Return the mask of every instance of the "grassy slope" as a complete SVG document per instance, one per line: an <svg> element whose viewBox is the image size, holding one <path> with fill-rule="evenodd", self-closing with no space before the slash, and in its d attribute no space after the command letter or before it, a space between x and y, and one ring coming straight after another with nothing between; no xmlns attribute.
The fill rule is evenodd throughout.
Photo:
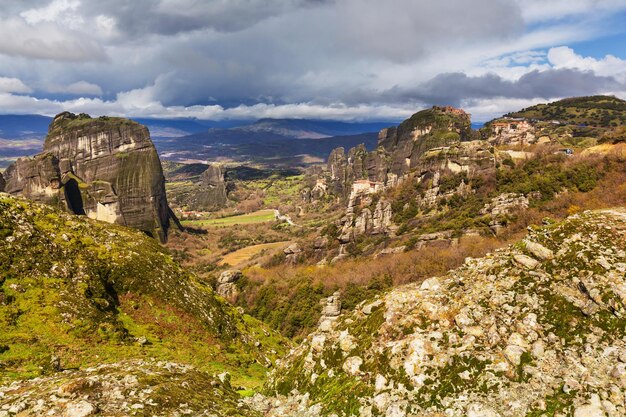
<svg viewBox="0 0 626 417"><path fill-rule="evenodd" d="M246 214L213 219L199 220L193 220L183 221L183 224L187 226L201 227L220 226L229 227L227 226L261 223L268 222L274 220L274 211L269 209L261 210L251 213Z"/></svg>
<svg viewBox="0 0 626 417"><path fill-rule="evenodd" d="M268 251L273 251L284 248L291 242L285 241L279 242L267 243L249 246L233 252L226 254L218 264L219 265L229 265L235 267L240 265L252 259L256 256L264 253Z"/></svg>
<svg viewBox="0 0 626 417"><path fill-rule="evenodd" d="M522 117L526 118L546 121L555 120L577 125L582 124L589 126L602 127L613 127L626 124L626 101L610 96L594 96L586 97L570 98L547 104L541 104L530 107L517 112L507 114L508 117Z"/></svg>
<svg viewBox="0 0 626 417"><path fill-rule="evenodd" d="M78 367L133 358L151 357L193 364L201 369L214 371L226 369L233 372L234 382L256 387L262 382L267 365L284 350L285 342L281 337L265 329L256 320L241 315L174 262L157 242L136 231L58 212L49 207L19 200L3 195L0 199L0 329L0 370L4 378L28 377L47 373L52 355L60 357L63 367ZM141 347L136 340L142 336L150 343Z"/></svg>

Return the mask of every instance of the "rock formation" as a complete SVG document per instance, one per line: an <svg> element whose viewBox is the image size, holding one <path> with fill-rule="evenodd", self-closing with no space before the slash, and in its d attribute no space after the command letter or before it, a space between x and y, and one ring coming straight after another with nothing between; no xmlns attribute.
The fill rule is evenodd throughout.
<svg viewBox="0 0 626 417"><path fill-rule="evenodd" d="M182 202L185 205L189 208L198 211L211 211L220 209L226 207L228 202L226 184L222 168L218 165L211 165L201 174L199 182L193 191L186 195Z"/></svg>
<svg viewBox="0 0 626 417"><path fill-rule="evenodd" d="M4 192L5 188L5 181L3 177L2 173L0 173L0 192Z"/></svg>
<svg viewBox="0 0 626 417"><path fill-rule="evenodd" d="M164 361L132 360L101 365L79 370L75 369L35 379L20 381L0 387L2 408L0 416L57 416L72 417L150 415L172 416L261 417L263 413L254 411L239 402L240 397L227 379L206 373L187 365Z"/></svg>
<svg viewBox="0 0 626 417"><path fill-rule="evenodd" d="M392 205L387 196L380 196L381 192L394 188L410 178L422 187L427 187L417 203L420 208L428 208L454 195L465 196L473 192L469 182L472 178L494 171L496 166L493 146L483 140L477 140L479 134L471 129L470 116L462 110L449 107L435 107L417 113L396 127L383 129L379 135L378 148L368 153L363 145L349 150L346 155L344 148L337 148L330 154L326 170L316 181L325 187L327 193L347 202L346 214L338 224L340 231L338 238L341 244L347 244L360 235L387 234L397 229L392 223ZM453 189L439 187L439 178L445 176L464 177ZM315 201L312 192L306 196ZM344 253L333 259L342 259Z"/></svg>
<svg viewBox="0 0 626 417"><path fill-rule="evenodd" d="M561 222L532 230L525 240L480 259L467 259L463 266L443 276L395 288L382 296L363 302L351 313L346 313L311 335L282 362L272 374L266 392L287 395L289 399L273 407L285 407L300 400L301 415L314 416L342 415L347 416L488 416L511 417L533 415L626 416L626 210L620 209L581 213ZM348 396L327 394L349 392Z"/></svg>
<svg viewBox="0 0 626 417"><path fill-rule="evenodd" d="M283 251L286 256L285 260L287 264L292 266L297 264L303 251L298 243L293 243L283 250Z"/></svg>
<svg viewBox="0 0 626 417"><path fill-rule="evenodd" d="M323 332L325 331L329 331L332 329L332 325L339 317L341 313L341 293L337 290L333 295L319 301L322 306L322 310L319 322L319 330Z"/></svg>
<svg viewBox="0 0 626 417"><path fill-rule="evenodd" d="M449 107L435 107L417 113L396 127L385 128L379 133L378 148L368 153L363 145L349 150L347 154L343 148L337 148L329 156L327 170L322 179L329 193L338 197L346 198L350 195L354 181L365 180L381 183L385 187L393 187L409 173L417 171L421 173L448 170L454 173L466 172L471 174L494 168L494 156L490 145L485 141L476 140L477 134L471 130L470 116L462 110Z"/></svg>
<svg viewBox="0 0 626 417"><path fill-rule="evenodd" d="M56 116L50 126L42 153L32 158L21 158L5 171L6 192L23 196L29 199L65 208L73 213L108 222L136 228L165 241L171 220L175 218L167 203L163 174L159 158L146 127L126 119L103 117L94 119L85 114L77 115L66 112Z"/></svg>
<svg viewBox="0 0 626 417"><path fill-rule="evenodd" d="M512 193L504 193L494 198L480 210L480 215L489 215L492 219L489 224L494 233L498 233L504 227L503 220L507 215L511 214L515 211L522 209L527 209L529 206L529 198L523 195Z"/></svg>
<svg viewBox="0 0 626 417"><path fill-rule="evenodd" d="M350 197L346 214L341 220L341 231L339 237L340 243L347 243L355 239L356 237L368 234L381 234L389 232L392 228L392 213L391 204L386 200L382 198L377 202L373 210L367 207L359 208L360 204L371 206L371 201L368 201L367 197L357 193L352 193Z"/></svg>
<svg viewBox="0 0 626 417"><path fill-rule="evenodd" d="M243 277L242 273L237 270L228 270L221 273L218 279L216 291L219 295L223 297L227 300L233 305L237 299L239 295L239 289L236 284L237 281Z"/></svg>

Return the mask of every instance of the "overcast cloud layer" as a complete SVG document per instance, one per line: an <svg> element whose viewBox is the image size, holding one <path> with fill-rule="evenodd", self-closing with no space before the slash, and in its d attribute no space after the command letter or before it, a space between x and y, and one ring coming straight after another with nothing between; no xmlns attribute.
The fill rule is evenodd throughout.
<svg viewBox="0 0 626 417"><path fill-rule="evenodd" d="M606 53L586 57L570 46L625 33L626 0L394 0L28 0L3 0L0 6L0 112L7 114L28 113L55 114L63 110L125 116L223 118L298 117L338 119L400 119L434 103L466 107L480 121L534 103L575 95L613 94L626 99L626 61L616 54Z"/></svg>

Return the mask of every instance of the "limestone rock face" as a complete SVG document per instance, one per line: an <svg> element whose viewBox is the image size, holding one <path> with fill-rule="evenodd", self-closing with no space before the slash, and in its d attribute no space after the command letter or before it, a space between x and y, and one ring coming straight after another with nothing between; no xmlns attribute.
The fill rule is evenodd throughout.
<svg viewBox="0 0 626 417"><path fill-rule="evenodd" d="M271 374L265 392L306 399L305 407L321 406L320 416L342 415L345 404L325 395L330 390L351 392L352 415L453 416L488 416L513 417L540 414L614 417L626 415L626 250L626 209L579 213L564 221L531 230L525 240L478 259L468 258L461 267L443 276L395 288L383 295L361 303L350 313L345 313L312 334L286 357Z"/></svg>
<svg viewBox="0 0 626 417"><path fill-rule="evenodd" d="M77 116L68 112L57 115L50 126L42 153L32 158L21 158L6 170L6 192L23 196L32 200L66 208L73 213L108 222L135 228L166 241L170 221L174 216L168 205L165 192L164 178L159 158L146 127L126 119L102 117L95 119L83 114Z"/></svg>

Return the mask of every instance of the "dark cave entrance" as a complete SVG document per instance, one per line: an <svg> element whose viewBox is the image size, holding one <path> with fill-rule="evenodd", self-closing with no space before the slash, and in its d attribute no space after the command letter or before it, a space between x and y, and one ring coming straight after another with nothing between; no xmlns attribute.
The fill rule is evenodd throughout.
<svg viewBox="0 0 626 417"><path fill-rule="evenodd" d="M72 178L67 181L64 186L65 197L67 204L68 208L76 215L86 215L83 204L82 196L79 187L78 182Z"/></svg>

